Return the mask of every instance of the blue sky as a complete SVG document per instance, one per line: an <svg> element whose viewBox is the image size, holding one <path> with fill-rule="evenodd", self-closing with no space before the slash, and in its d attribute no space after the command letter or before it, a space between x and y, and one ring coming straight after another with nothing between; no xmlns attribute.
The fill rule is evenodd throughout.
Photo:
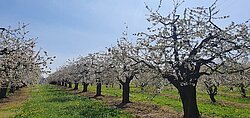
<svg viewBox="0 0 250 118"><path fill-rule="evenodd" d="M90 53L105 50L105 48L116 44L117 39L121 37L126 25L124 23L128 25L130 34L143 31L145 31L149 25L145 19L148 13L143 2L145 2L152 8L156 9L159 2L158 0L0 0L0 27L12 26L13 28L17 26L18 22L31 24L28 27L30 37L38 37L38 47L48 51L50 55L56 55L57 58L51 67L54 70L68 59L76 58L81 55L84 56ZM217 8L221 10L220 14L225 15L230 15L230 18L222 22L218 22L219 25L223 25L231 21L242 22L250 18L250 0L219 0ZM211 5L214 0L186 0L182 6L182 8L186 7L207 6ZM166 14L172 9L172 0L163 0L163 6L161 11Z"/></svg>

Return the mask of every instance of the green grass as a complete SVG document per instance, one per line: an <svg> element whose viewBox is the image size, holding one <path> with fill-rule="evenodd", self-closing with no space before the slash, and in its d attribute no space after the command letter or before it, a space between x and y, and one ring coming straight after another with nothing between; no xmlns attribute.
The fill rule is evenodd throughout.
<svg viewBox="0 0 250 118"><path fill-rule="evenodd" d="M16 91L13 95L12 93L7 96L8 98L4 100L2 99L0 99L0 118L7 118L12 117L21 112L20 111L20 110L29 94L30 89L25 87L26 88L22 88L22 90L20 90ZM21 94L23 96L17 96Z"/></svg>
<svg viewBox="0 0 250 118"><path fill-rule="evenodd" d="M217 99L218 103L214 104L210 103L210 99L206 92L198 91L197 94L198 105L200 113L204 116L217 117L221 117L240 118L238 117L245 118L250 118L250 108L246 106L250 106L250 99L248 98L241 98L239 93L238 93L234 91L232 93L223 91L221 90L215 98ZM153 99L148 99L153 97L152 96L151 94L140 93L140 89L132 86L131 88L130 99L133 102L145 102L162 106L166 106L169 107L178 112L182 112L182 106L180 98L179 100L179 95L176 89L171 89L167 88L162 91L160 95L155 96ZM121 98L122 94L122 89L121 91L118 87L112 88L111 87L107 88L103 86L102 89L102 94L107 95L119 97ZM95 86L89 86L89 91L95 92ZM226 103L230 103L231 104L226 104Z"/></svg>
<svg viewBox="0 0 250 118"><path fill-rule="evenodd" d="M19 118L23 117L28 118L84 118L82 117L91 118L128 118L132 116L119 110L110 108L95 100L91 100L87 98L69 93L69 92L64 91L60 88L55 86L49 85L38 85L33 88L31 95L33 95L32 96L21 109L21 112L17 115L14 117Z"/></svg>

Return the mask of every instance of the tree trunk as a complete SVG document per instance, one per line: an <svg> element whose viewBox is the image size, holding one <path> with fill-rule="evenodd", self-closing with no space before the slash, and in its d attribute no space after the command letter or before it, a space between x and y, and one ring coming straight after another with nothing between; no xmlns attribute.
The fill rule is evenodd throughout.
<svg viewBox="0 0 250 118"><path fill-rule="evenodd" d="M72 84L73 83L69 82L69 87L67 88L72 88Z"/></svg>
<svg viewBox="0 0 250 118"><path fill-rule="evenodd" d="M210 101L211 99L212 103L216 103L216 100L214 96L216 95L213 94L208 95L210 96Z"/></svg>
<svg viewBox="0 0 250 118"><path fill-rule="evenodd" d="M17 84L16 89L16 90L20 90L18 89L20 88Z"/></svg>
<svg viewBox="0 0 250 118"><path fill-rule="evenodd" d="M81 92L87 92L87 90L89 83L87 83L83 82L83 91Z"/></svg>
<svg viewBox="0 0 250 118"><path fill-rule="evenodd" d="M75 83L74 89L72 90L78 90L78 83Z"/></svg>
<svg viewBox="0 0 250 118"><path fill-rule="evenodd" d="M120 85L119 83L119 89L123 88L122 87L121 83Z"/></svg>
<svg viewBox="0 0 250 118"><path fill-rule="evenodd" d="M64 82L64 87L67 87L67 82Z"/></svg>
<svg viewBox="0 0 250 118"><path fill-rule="evenodd" d="M241 96L244 98L246 98L246 91L244 85L245 84L241 84L240 88L241 90Z"/></svg>
<svg viewBox="0 0 250 118"><path fill-rule="evenodd" d="M62 86L64 86L64 82L62 80L61 85Z"/></svg>
<svg viewBox="0 0 250 118"><path fill-rule="evenodd" d="M4 87L0 89L0 100L2 98L6 98L7 92L7 87Z"/></svg>
<svg viewBox="0 0 250 118"><path fill-rule="evenodd" d="M12 93L16 92L15 91L15 87L16 86L12 85L11 84L9 92Z"/></svg>
<svg viewBox="0 0 250 118"><path fill-rule="evenodd" d="M141 92L144 93L144 87L141 87Z"/></svg>
<svg viewBox="0 0 250 118"><path fill-rule="evenodd" d="M97 85L96 91L96 95L94 96L101 96L101 88L102 86L100 82L98 82Z"/></svg>
<svg viewBox="0 0 250 118"><path fill-rule="evenodd" d="M129 97L130 89L130 82L125 82L122 87L123 88L122 99L122 103L127 104L125 103L130 103Z"/></svg>
<svg viewBox="0 0 250 118"><path fill-rule="evenodd" d="M184 111L184 115L183 118L200 118L200 116L197 104L196 95L196 86L188 85L186 86L180 86L178 90L182 101Z"/></svg>
<svg viewBox="0 0 250 118"><path fill-rule="evenodd" d="M217 95L217 86L215 85L214 84L209 86L207 83L206 85L208 89L207 92L209 94L211 102L214 103L216 102L215 95Z"/></svg>

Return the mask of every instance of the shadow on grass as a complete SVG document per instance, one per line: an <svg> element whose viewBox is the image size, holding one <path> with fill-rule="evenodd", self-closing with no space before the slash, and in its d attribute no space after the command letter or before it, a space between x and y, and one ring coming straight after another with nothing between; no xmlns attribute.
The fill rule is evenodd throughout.
<svg viewBox="0 0 250 118"><path fill-rule="evenodd" d="M131 104L133 102L129 102L127 103L120 103L116 105L114 105L118 108L119 108L123 109L128 107L128 104Z"/></svg>
<svg viewBox="0 0 250 118"><path fill-rule="evenodd" d="M9 101L10 98L6 96L7 97L4 97L0 98L0 103L4 103Z"/></svg>
<svg viewBox="0 0 250 118"><path fill-rule="evenodd" d="M106 97L103 95L95 95L91 97L88 98L92 98L98 100L102 100L102 97Z"/></svg>

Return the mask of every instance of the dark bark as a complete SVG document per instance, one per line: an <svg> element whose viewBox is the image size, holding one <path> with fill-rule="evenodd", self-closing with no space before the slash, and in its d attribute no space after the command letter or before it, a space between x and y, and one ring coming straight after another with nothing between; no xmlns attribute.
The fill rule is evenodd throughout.
<svg viewBox="0 0 250 118"><path fill-rule="evenodd" d="M83 91L81 92L87 92L88 87L89 83L84 82L82 83L83 85Z"/></svg>
<svg viewBox="0 0 250 118"><path fill-rule="evenodd" d="M52 81L50 82L49 83L49 84L56 85L59 83L56 81Z"/></svg>
<svg viewBox="0 0 250 118"><path fill-rule="evenodd" d="M127 104L125 103L130 103L129 97L130 89L130 83L129 82L125 82L122 87L123 88L122 99L122 103Z"/></svg>
<svg viewBox="0 0 250 118"><path fill-rule="evenodd" d="M57 81L57 85L61 85L61 82L59 81Z"/></svg>
<svg viewBox="0 0 250 118"><path fill-rule="evenodd" d="M217 86L214 84L210 84L209 86L209 84L205 82L205 84L207 88L207 92L210 97L211 102L214 103L216 102L215 95L217 95Z"/></svg>
<svg viewBox="0 0 250 118"><path fill-rule="evenodd" d="M210 95L210 99L212 103L216 103L216 100L214 96L216 95L210 94L209 97Z"/></svg>
<svg viewBox="0 0 250 118"><path fill-rule="evenodd" d="M78 83L75 83L74 89L72 90L78 90Z"/></svg>
<svg viewBox="0 0 250 118"><path fill-rule="evenodd" d="M144 87L141 87L141 92L144 93Z"/></svg>
<svg viewBox="0 0 250 118"><path fill-rule="evenodd" d="M67 82L64 82L64 87L67 87Z"/></svg>
<svg viewBox="0 0 250 118"><path fill-rule="evenodd" d="M96 95L94 96L101 96L101 86L102 88L101 82L97 82L96 91Z"/></svg>
<svg viewBox="0 0 250 118"><path fill-rule="evenodd" d="M200 118L200 116L197 104L196 95L196 86L188 85L186 86L180 86L178 90L182 101L184 111L184 115L183 118Z"/></svg>
<svg viewBox="0 0 250 118"><path fill-rule="evenodd" d="M61 85L62 86L64 86L64 82L62 80Z"/></svg>
<svg viewBox="0 0 250 118"><path fill-rule="evenodd" d="M233 91L233 87L230 87L230 91Z"/></svg>
<svg viewBox="0 0 250 118"><path fill-rule="evenodd" d="M3 87L0 89L0 100L2 98L6 98L7 96L7 86Z"/></svg>
<svg viewBox="0 0 250 118"><path fill-rule="evenodd" d="M15 89L18 90L19 90L20 87L17 85Z"/></svg>
<svg viewBox="0 0 250 118"><path fill-rule="evenodd" d="M122 96L122 104L130 103L129 95L130 93L130 83L133 78L133 76L129 76L131 77L126 77L126 81L124 82L120 82L122 85L122 91L123 89Z"/></svg>
<svg viewBox="0 0 250 118"><path fill-rule="evenodd" d="M120 83L119 85L119 89L122 89L122 85Z"/></svg>
<svg viewBox="0 0 250 118"><path fill-rule="evenodd" d="M241 96L244 98L246 98L246 92L245 87L243 83L240 84Z"/></svg>
<svg viewBox="0 0 250 118"><path fill-rule="evenodd" d="M163 75L164 78L168 79L168 81L172 84L178 89L182 103L184 112L184 114L183 118L200 118L199 110L198 109L196 97L196 86L190 85L182 86L181 86L179 81L178 81L174 75ZM195 84L195 85L197 84L197 80Z"/></svg>
<svg viewBox="0 0 250 118"><path fill-rule="evenodd" d="M15 88L17 88L13 85L11 85L10 88L9 92L12 93L16 92L15 91Z"/></svg>
<svg viewBox="0 0 250 118"><path fill-rule="evenodd" d="M72 88L72 82L67 83L69 84L68 88Z"/></svg>

